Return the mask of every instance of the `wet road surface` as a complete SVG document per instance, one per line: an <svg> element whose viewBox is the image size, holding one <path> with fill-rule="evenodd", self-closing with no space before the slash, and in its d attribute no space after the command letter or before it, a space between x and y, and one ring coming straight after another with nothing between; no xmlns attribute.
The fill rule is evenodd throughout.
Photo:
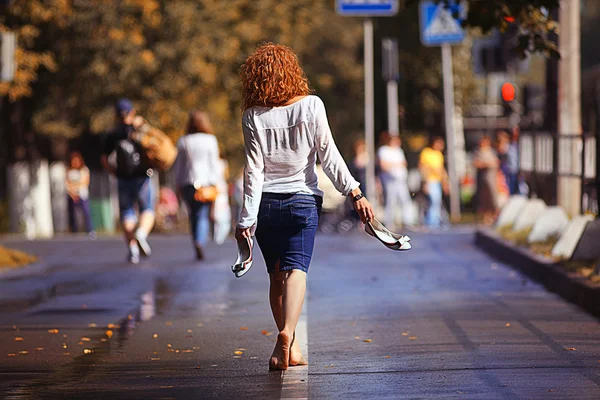
<svg viewBox="0 0 600 400"><path fill-rule="evenodd" d="M233 244L207 248L207 261L196 263L186 236L151 236L154 255L135 267L124 262L123 243L117 238L104 238L93 242L80 238L32 242L7 240L5 244L43 256L45 268L33 267L19 275L0 275L0 398L14 399L137 398L253 398L268 399L291 398L338 398L509 399L513 398L600 399L600 322L507 267L493 260L473 247L473 232L456 230L444 234L413 236L413 250L407 253L393 253L365 235L319 236L309 276L308 299L298 332L301 343L307 345L310 367L293 368L286 374L268 372L267 363L277 334L268 308L266 272L260 256L249 274L237 280L228 268L235 257Z"/></svg>

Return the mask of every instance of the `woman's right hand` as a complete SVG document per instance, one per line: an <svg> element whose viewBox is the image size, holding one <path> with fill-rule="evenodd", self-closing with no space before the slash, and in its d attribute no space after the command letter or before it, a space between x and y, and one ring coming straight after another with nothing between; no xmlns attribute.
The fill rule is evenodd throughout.
<svg viewBox="0 0 600 400"><path fill-rule="evenodd" d="M363 223L367 223L369 221L373 220L374 214L372 206L368 200L364 197L359 200L354 202L354 207L360 218Z"/></svg>

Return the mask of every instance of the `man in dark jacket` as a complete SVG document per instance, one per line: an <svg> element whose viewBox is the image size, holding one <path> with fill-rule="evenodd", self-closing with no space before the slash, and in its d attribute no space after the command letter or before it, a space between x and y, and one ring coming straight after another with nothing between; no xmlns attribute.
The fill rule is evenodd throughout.
<svg viewBox="0 0 600 400"><path fill-rule="evenodd" d="M136 116L136 112L131 101L127 99L119 99L115 105L117 124L116 129L107 135L101 159L102 164L106 170L117 177L118 185L120 217L125 237L129 250L128 261L134 264L139 263L140 254L146 256L150 255L151 249L147 241L147 236L153 227L155 219L155 191L151 179L153 171L146 162L140 145L131 138L131 134L137 128L143 124L143 118ZM139 211L139 225L135 209L136 203ZM109 163L109 155L112 161L113 153L115 161Z"/></svg>

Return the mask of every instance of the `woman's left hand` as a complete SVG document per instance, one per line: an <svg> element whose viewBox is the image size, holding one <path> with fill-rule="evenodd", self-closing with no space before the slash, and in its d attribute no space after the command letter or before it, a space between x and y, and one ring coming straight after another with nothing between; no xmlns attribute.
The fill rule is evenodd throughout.
<svg viewBox="0 0 600 400"><path fill-rule="evenodd" d="M244 228L236 227L235 234L235 238L239 240L245 238L249 238L252 236L251 232L251 228Z"/></svg>

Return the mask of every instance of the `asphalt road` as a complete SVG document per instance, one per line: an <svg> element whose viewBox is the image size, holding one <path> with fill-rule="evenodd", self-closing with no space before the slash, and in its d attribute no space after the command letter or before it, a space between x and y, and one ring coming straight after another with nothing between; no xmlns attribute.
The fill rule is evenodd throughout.
<svg viewBox="0 0 600 400"><path fill-rule="evenodd" d="M125 253L120 238L102 238L96 241L76 238L31 242L8 239L2 243L40 255L44 263L12 274L0 274L0 398L12 399L95 398L167 399L234 398L388 399L409 398L432 399L596 399L600 398L600 322L506 266L492 260L473 246L473 233L467 229L429 235L413 234L413 250L407 253L391 252L366 235L320 236L309 275L308 299L298 331L299 341L307 349L310 366L292 368L286 373L269 372L267 363L277 333L268 308L266 272L260 255L252 270L242 279L235 279L228 267L235 257L233 244L207 249L208 260L196 264L187 236L151 236L154 255L135 267L124 262Z"/></svg>

